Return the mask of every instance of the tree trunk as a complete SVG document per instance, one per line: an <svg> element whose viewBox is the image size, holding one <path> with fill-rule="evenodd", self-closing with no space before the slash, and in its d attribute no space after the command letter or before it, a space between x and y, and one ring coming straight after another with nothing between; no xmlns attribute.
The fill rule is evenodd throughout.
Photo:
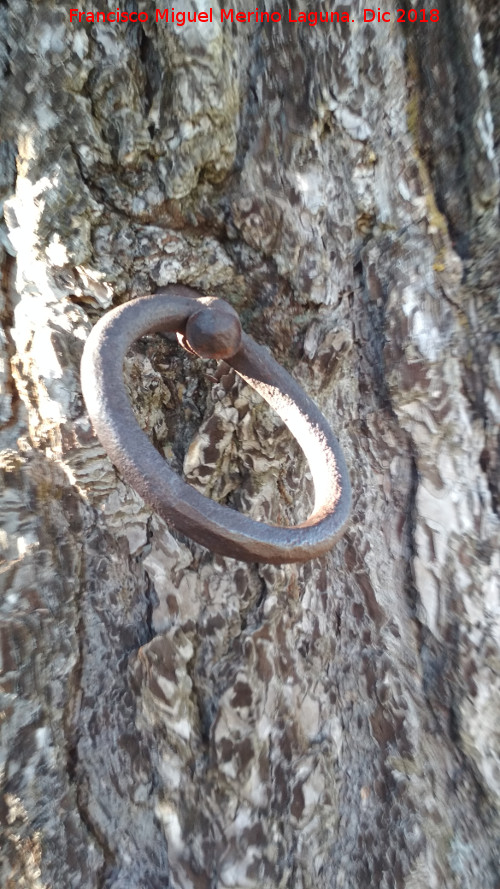
<svg viewBox="0 0 500 889"><path fill-rule="evenodd" d="M392 0L380 8L391 20L364 22L360 0L334 9L350 21L298 21L304 2L266 7L276 20L241 20L223 21L216 5L210 22L157 21L153 2L124 0L121 11L144 13L142 23L78 21L59 0L5 0L0 4L2 259L2 541L3 547L0 655L2 671L1 884L9 889L282 889L497 889L500 885L500 632L499 567L500 437L499 258L500 26L496 0L434 0L439 20L404 0L406 25ZM252 565L215 555L166 526L119 477L94 435L80 393L79 360L91 326L106 309L176 281L224 298L238 310L245 330L267 346L324 411L344 447L354 492L349 530L328 556L299 566ZM138 420L177 472L211 497L266 521L294 522L307 516L312 486L298 448L271 411L223 365L195 360L164 335L141 340L126 361L126 374ZM98 9L114 13L118 4L102 0Z"/></svg>

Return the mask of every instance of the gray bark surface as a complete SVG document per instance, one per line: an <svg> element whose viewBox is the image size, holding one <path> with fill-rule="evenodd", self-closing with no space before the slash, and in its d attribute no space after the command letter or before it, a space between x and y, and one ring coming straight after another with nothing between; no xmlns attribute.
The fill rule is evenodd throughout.
<svg viewBox="0 0 500 889"><path fill-rule="evenodd" d="M0 885L14 889L500 889L500 826L500 434L499 254L500 20L495 0L434 0L440 22L399 26L390 0L391 23L363 24L360 0L349 3L350 23L289 24L285 6L281 23L221 25L216 5L213 24L156 25L153 2L124 2L122 9L148 12L149 21L141 24L69 24L69 5L52 0L0 2L0 197L2 202L0 320L1 540L0 660L1 664ZM354 499L350 529L329 556L300 566L249 565L214 555L168 528L118 476L92 432L81 396L78 361L92 324L111 306L175 282L221 296L237 309L247 332L266 345L321 407L340 439L350 468ZM312 491L305 461L281 423L224 365L193 360L166 336L143 339L125 365L137 419L176 470L209 496L266 521L295 522L307 516Z"/></svg>

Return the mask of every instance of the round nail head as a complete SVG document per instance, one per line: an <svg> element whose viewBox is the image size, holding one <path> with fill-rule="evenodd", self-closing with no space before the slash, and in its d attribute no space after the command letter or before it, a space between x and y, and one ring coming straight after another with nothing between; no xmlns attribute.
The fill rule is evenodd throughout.
<svg viewBox="0 0 500 889"><path fill-rule="evenodd" d="M203 308L189 317L186 327L185 336L189 346L201 358L225 359L234 356L240 347L242 334L241 325L236 313L222 310Z"/></svg>

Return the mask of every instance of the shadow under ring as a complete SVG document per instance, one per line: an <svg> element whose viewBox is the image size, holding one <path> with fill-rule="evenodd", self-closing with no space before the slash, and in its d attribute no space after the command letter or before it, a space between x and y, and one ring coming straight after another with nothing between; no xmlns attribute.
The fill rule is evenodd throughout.
<svg viewBox="0 0 500 889"><path fill-rule="evenodd" d="M122 476L167 523L212 551L249 562L263 562L277 564L306 561L321 555L331 548L344 531L351 504L351 490L345 460L339 444L322 413L294 380L272 357L268 351L243 332L236 334L226 349L217 345L217 329L226 330L228 318L233 329L238 316L229 304L220 299L204 297L187 287L171 286L151 296L140 297L109 312L95 325L85 345L81 365L82 391L95 432L107 454ZM123 376L124 357L134 341L154 332L176 332L180 340L189 350L206 357L221 357L269 403L287 426L301 447L308 461L314 481L315 499L313 511L307 520L295 526L286 527L260 522L207 498L181 479L156 450L138 424L126 391ZM188 321L201 314L214 330L196 331L189 340L190 328L197 327Z"/></svg>

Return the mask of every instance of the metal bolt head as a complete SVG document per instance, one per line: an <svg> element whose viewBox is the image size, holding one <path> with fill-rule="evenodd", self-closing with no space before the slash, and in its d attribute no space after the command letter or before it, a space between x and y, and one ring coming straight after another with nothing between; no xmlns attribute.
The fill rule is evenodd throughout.
<svg viewBox="0 0 500 889"><path fill-rule="evenodd" d="M240 348L242 333L241 325L238 317L235 312L230 311L229 305L227 309L217 308L203 308L190 316L186 325L185 338L190 348L201 358L226 359L235 355Z"/></svg>

